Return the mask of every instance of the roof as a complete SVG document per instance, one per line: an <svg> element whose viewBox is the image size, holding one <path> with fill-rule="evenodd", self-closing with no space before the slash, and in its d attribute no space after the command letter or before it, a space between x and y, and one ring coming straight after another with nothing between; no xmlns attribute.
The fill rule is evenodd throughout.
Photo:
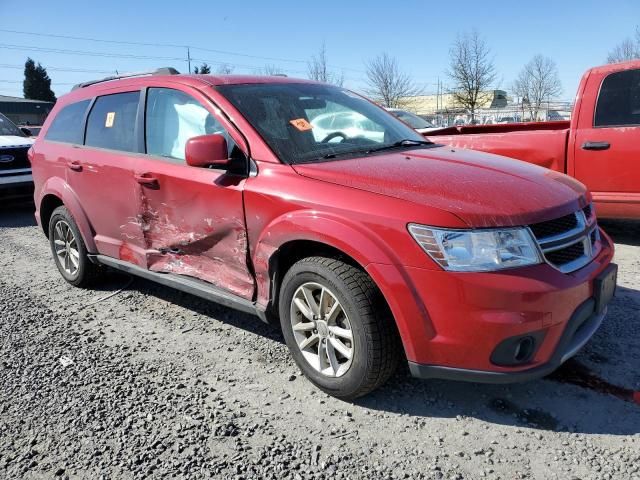
<svg viewBox="0 0 640 480"><path fill-rule="evenodd" d="M53 105L53 102L43 101L39 100L27 99L19 97L0 95L0 103L40 103L49 104Z"/></svg>
<svg viewBox="0 0 640 480"><path fill-rule="evenodd" d="M279 83L319 83L312 80L288 77L277 75L273 76L261 75L210 75L182 74L181 77L191 78L204 81L212 85L248 84Z"/></svg>

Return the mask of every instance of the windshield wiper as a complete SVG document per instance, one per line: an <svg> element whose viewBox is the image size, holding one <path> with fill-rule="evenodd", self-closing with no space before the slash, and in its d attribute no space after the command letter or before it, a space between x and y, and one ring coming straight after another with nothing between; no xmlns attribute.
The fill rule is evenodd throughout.
<svg viewBox="0 0 640 480"><path fill-rule="evenodd" d="M369 148L364 150L348 150L341 152L333 152L325 154L321 157L312 159L307 161L314 161L332 159L345 156L351 156L366 155L375 152L397 148L424 145L432 145L435 143L427 140L424 141L408 139L403 139L392 144L379 147L373 149Z"/></svg>
<svg viewBox="0 0 640 480"><path fill-rule="evenodd" d="M432 145L433 142L425 140L423 141L419 140L407 139L403 139L392 144L386 145L368 150L367 153L371 153L376 152L398 148L422 145Z"/></svg>

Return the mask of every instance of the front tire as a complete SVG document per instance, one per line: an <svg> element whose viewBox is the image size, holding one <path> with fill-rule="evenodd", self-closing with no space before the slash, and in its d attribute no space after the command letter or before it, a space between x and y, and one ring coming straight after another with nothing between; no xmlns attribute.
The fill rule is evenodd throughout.
<svg viewBox="0 0 640 480"><path fill-rule="evenodd" d="M87 255L87 250L77 225L70 212L64 206L60 206L52 213L49 224L49 240L55 263L62 277L69 283L77 287L89 287L99 275L99 267L90 261Z"/></svg>
<svg viewBox="0 0 640 480"><path fill-rule="evenodd" d="M367 394L386 382L396 368L400 355L400 344L391 313L381 294L371 279L364 271L339 260L321 257L309 257L299 261L292 266L283 279L279 304L280 319L285 340L297 365L308 379L326 393L345 400L350 400Z"/></svg>

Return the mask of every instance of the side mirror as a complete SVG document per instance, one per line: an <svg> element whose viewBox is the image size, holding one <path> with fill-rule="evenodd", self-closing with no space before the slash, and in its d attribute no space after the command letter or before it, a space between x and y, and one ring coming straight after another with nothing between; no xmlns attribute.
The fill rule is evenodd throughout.
<svg viewBox="0 0 640 480"><path fill-rule="evenodd" d="M206 135L194 137L187 141L185 149L186 164L194 167L228 167L230 164L226 140L224 136L219 134Z"/></svg>
<svg viewBox="0 0 640 480"><path fill-rule="evenodd" d="M21 132L27 136L30 137L32 136L32 134L31 130L25 127L20 127Z"/></svg>

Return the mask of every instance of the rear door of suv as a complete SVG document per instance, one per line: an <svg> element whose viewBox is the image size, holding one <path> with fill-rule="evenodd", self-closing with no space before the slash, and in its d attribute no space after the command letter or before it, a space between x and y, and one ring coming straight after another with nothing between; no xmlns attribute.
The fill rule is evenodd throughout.
<svg viewBox="0 0 640 480"><path fill-rule="evenodd" d="M141 236L141 229L137 218L139 201L136 195L136 185L132 171L132 156L141 151L137 135L138 113L141 93L138 88L130 91L105 92L90 100L90 104L86 112L86 125L84 135L84 145L73 144L65 153L64 161L66 168L67 182L79 200L94 230L94 237L99 253L116 258L124 258L128 261L144 266L144 252L134 250Z"/></svg>
<svg viewBox="0 0 640 480"><path fill-rule="evenodd" d="M244 217L243 190L246 179L246 167L235 172L219 169L189 167L185 160L185 145L189 138L207 134L223 134L227 140L230 157L235 158L240 166L247 165L247 148L241 135L201 91L175 82L170 88L161 80L149 79L149 86L143 92L145 119L140 125L143 130L145 155L134 158L132 165L140 206L139 217L144 240L140 247L146 250L147 268L152 271L185 275L198 278L247 299L253 297L254 281L248 266L248 247Z"/></svg>

